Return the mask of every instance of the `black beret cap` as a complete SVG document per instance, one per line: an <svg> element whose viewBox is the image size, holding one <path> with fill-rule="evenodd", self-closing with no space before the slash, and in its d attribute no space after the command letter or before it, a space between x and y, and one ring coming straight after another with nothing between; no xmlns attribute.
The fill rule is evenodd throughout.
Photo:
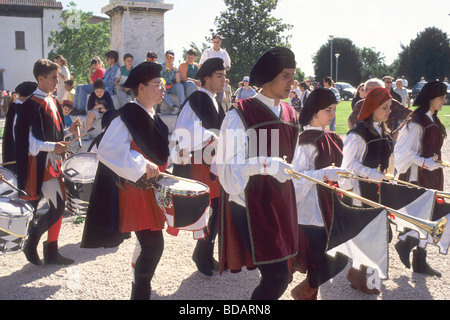
<svg viewBox="0 0 450 320"><path fill-rule="evenodd" d="M326 88L317 88L311 92L306 100L299 119L300 124L304 126L309 125L313 116L321 110L328 108L330 105L337 104L336 96L333 91Z"/></svg>
<svg viewBox="0 0 450 320"><path fill-rule="evenodd" d="M146 83L151 80L160 77L161 75L162 66L158 63L150 61L146 61L141 63L132 69L127 79L124 84L124 87L131 88L137 88L140 83Z"/></svg>
<svg viewBox="0 0 450 320"><path fill-rule="evenodd" d="M414 101L413 106L420 106L425 107L429 106L430 101L436 98L447 94L447 87L445 84L438 81L432 81L425 84Z"/></svg>
<svg viewBox="0 0 450 320"><path fill-rule="evenodd" d="M255 64L252 69L250 73L250 85L262 86L262 85L271 81L285 68L296 68L295 55L290 49L281 47L277 47L268 50L263 54Z"/></svg>
<svg viewBox="0 0 450 320"><path fill-rule="evenodd" d="M205 61L200 68L196 75L196 79L202 79L205 77L210 76L216 71L225 70L224 61L222 58L210 58Z"/></svg>
<svg viewBox="0 0 450 320"><path fill-rule="evenodd" d="M20 96L27 97L29 96L37 89L38 85L36 82L30 82L26 81L28 82L23 82L16 87L15 90L19 95Z"/></svg>

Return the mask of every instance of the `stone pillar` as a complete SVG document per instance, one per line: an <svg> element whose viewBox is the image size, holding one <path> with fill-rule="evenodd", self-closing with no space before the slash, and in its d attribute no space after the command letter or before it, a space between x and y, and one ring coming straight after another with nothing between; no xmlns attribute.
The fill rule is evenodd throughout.
<svg viewBox="0 0 450 320"><path fill-rule="evenodd" d="M173 4L165 4L163 0L118 1L116 0L110 0L110 4L102 8L102 13L107 14L110 18L110 22L111 50L115 50L119 52L119 63L123 65L122 57L126 53L131 53L134 57L135 65L145 61L147 52L152 51L157 53L159 62L164 62L164 13L173 9Z"/></svg>

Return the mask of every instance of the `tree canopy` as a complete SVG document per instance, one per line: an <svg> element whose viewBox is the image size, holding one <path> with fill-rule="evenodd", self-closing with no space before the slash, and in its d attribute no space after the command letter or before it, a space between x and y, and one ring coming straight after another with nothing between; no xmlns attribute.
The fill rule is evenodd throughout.
<svg viewBox="0 0 450 320"><path fill-rule="evenodd" d="M62 30L58 31L52 31L49 40L49 45L53 45L53 49L49 54L48 58L52 60L57 55L61 55L66 59L75 83L79 84L88 82L88 70L93 57L98 56L103 59L103 55L107 52L110 45L110 22L106 21L94 24L89 23L88 19L92 17L92 12L85 12L78 10L75 3L71 2L66 10L62 10L62 19L59 24Z"/></svg>
<svg viewBox="0 0 450 320"><path fill-rule="evenodd" d="M423 77L429 80L442 79L446 76L450 76L450 40L447 34L441 30L435 27L429 27L418 33L417 37L411 41L409 45L402 45L402 50L394 64L396 67L396 72L398 76L404 75L414 83L418 82Z"/></svg>
<svg viewBox="0 0 450 320"><path fill-rule="evenodd" d="M222 47L226 49L232 61L232 66L227 76L233 84L242 80L243 76L248 75L254 64L264 52L273 47L279 46L290 47L289 42L291 36L286 34L293 26L283 23L281 19L274 18L271 13L276 9L279 0L249 0L245 1L233 0L224 0L227 9L221 13L215 20L216 33L220 34L223 38Z"/></svg>
<svg viewBox="0 0 450 320"><path fill-rule="evenodd" d="M329 41L321 46L314 56L313 58L315 74L317 81L321 82L323 78L333 75L333 80L336 80L335 76L336 74L336 61L335 54L339 53L340 55L338 59L338 81L348 82L355 85L361 81L361 75L362 61L359 49L356 47L350 39L342 38L333 38L333 51L331 54L331 42ZM331 71L331 61L334 68Z"/></svg>

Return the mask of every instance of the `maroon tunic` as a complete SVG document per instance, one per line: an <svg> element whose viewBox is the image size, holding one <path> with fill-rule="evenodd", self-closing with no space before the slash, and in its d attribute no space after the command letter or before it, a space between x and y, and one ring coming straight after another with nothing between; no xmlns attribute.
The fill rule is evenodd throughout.
<svg viewBox="0 0 450 320"><path fill-rule="evenodd" d="M443 145L443 136L438 125L425 115L420 118L415 116L410 120L422 126L423 130L422 143L422 151L420 155L421 157L428 158L432 157L436 154L438 156L438 160L441 160L441 149ZM443 169L441 168L431 171L423 168L419 168L418 173L418 179L417 184L422 187L442 191L444 182ZM400 180L408 181L410 169L406 173L399 175Z"/></svg>
<svg viewBox="0 0 450 320"><path fill-rule="evenodd" d="M299 141L299 145L306 144L311 144L316 146L318 152L314 162L314 169L319 170L334 165L340 168L343 157L343 142L339 135L333 133L335 132L310 129L312 130L307 130L300 134ZM310 263L311 247L310 239L300 226L299 230L298 249L298 254L288 262L292 274L296 271L306 273L307 267ZM316 184L318 195L318 200L321 210L323 220L326 227L325 229L328 234L331 226L333 215L333 211L332 190L323 186Z"/></svg>
<svg viewBox="0 0 450 320"><path fill-rule="evenodd" d="M245 191L246 201L246 209L251 248L250 256L253 264L249 266L247 253L242 253L242 247L231 249L236 236L231 236L233 228L229 219L225 218L224 225L229 229L225 231L225 245L228 249L223 259L232 271L239 270L241 266L254 267L254 265L272 263L286 260L297 254L298 240L297 215L294 185L291 180L281 183L271 175L256 175L250 177ZM249 158L261 156L276 157L285 157L288 163L292 162L298 139L299 130L294 109L282 101L280 118L276 117L271 110L256 99L251 98L239 101L235 107L246 129L255 131L250 135L257 139L249 140ZM272 139L276 139L274 143L280 154L275 154L277 150L272 150ZM235 256L227 255L227 252L241 252ZM233 259L241 260L237 263L233 264ZM256 141L257 146L252 145Z"/></svg>

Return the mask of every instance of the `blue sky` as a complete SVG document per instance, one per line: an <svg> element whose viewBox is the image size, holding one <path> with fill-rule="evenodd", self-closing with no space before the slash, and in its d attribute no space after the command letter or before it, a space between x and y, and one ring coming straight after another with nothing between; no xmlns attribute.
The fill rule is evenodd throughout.
<svg viewBox="0 0 450 320"><path fill-rule="evenodd" d="M386 58L386 63L391 63L401 50L400 44L406 45L427 27L434 26L450 35L450 0L391 0L367 1L345 0L336 1L330 0L317 1L313 0L279 0L278 6L273 15L294 26L289 32L292 36L291 43L298 65L308 76L313 74L312 55L329 39L329 35L351 39L356 46L372 48L382 53ZM194 41L199 47L214 26L214 18L226 9L223 0L164 0L165 3L174 4L174 9L165 13L165 49L174 49L176 58L181 57L183 48L188 48L190 43ZM91 11L97 15L102 15L101 8L109 4L110 0L73 0L82 11ZM59 0L65 8L70 0Z"/></svg>

